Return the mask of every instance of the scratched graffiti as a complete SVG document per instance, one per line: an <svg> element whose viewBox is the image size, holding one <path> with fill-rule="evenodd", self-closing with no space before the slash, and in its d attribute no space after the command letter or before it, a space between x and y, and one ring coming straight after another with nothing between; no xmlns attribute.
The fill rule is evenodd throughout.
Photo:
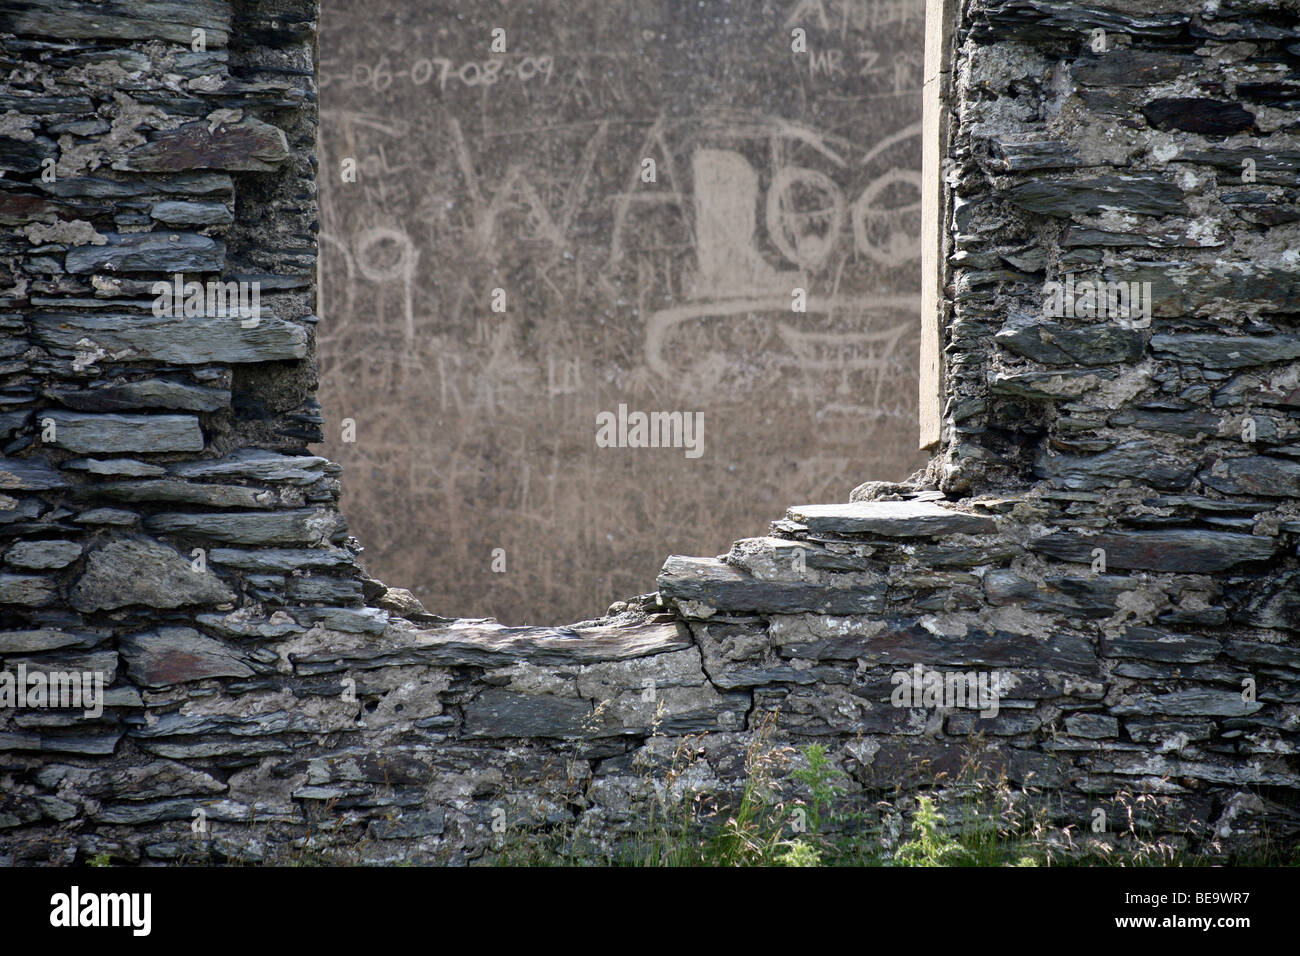
<svg viewBox="0 0 1300 956"><path fill-rule="evenodd" d="M902 478L924 460L914 448L919 310L921 0L810 0L717 4L580 0L530 5L380 0L355 11L326 5L321 35L321 294L318 348L328 454L344 464L345 505L372 574L413 590L432 611L552 624L596 616L614 599L647 591L668 552L717 553L799 501L842 499L858 480ZM707 452L695 461L646 449L596 448L594 415L618 405L703 412ZM356 442L342 442L337 422L356 420ZM795 26L807 33L807 53L790 49ZM504 51L491 49L494 28L503 31Z"/></svg>

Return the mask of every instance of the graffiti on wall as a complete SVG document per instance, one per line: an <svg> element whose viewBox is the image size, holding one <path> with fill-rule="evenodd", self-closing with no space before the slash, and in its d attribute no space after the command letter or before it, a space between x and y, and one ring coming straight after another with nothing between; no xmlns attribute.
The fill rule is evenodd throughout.
<svg viewBox="0 0 1300 956"><path fill-rule="evenodd" d="M764 3L722 5L686 20L676 4L599 3L533 6L433 3L392 19L327 10L321 38L321 396L328 416L357 422L354 443L330 434L329 452L345 465L346 506L377 574L409 582L429 605L517 620L525 607L560 621L598 614L611 599L648 589L664 553L722 545L794 500L842 494L865 477L901 478L920 461L913 447L918 311L921 3L877 0L802 0L781 10ZM702 412L711 437L698 461L595 446L592 418L621 404ZM806 53L790 49L796 28L806 35ZM490 566L497 548L506 554L504 573Z"/></svg>

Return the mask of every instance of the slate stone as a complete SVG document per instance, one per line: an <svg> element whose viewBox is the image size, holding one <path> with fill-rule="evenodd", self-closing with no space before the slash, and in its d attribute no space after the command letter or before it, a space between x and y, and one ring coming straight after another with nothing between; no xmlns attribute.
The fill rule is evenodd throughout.
<svg viewBox="0 0 1300 956"><path fill-rule="evenodd" d="M1142 112L1150 124L1160 130L1179 130L1211 136L1227 136L1253 129L1255 116L1237 103L1221 101L1200 97L1163 97L1151 101L1142 107Z"/></svg>
<svg viewBox="0 0 1300 956"><path fill-rule="evenodd" d="M1152 444L1146 441L1127 442L1099 454L1078 456L1054 454L1045 448L1040 451L1034 462L1034 474L1050 479L1060 487L1080 491L1115 488L1122 481L1147 485L1164 490L1183 490L1189 485L1194 472L1195 465L1164 464L1163 457Z"/></svg>
<svg viewBox="0 0 1300 956"><path fill-rule="evenodd" d="M197 26L206 30L206 42L211 47L225 47L232 13L229 3L222 0L152 0L145 4L121 3L106 4L95 0L62 0L54 5L34 4L25 0L0 0L0 21L5 23L7 32L35 36L43 40L58 39L102 41L167 40L188 47L192 41L192 29Z"/></svg>
<svg viewBox="0 0 1300 956"><path fill-rule="evenodd" d="M1215 722L1211 720L1153 720L1129 718L1124 721L1124 726L1130 738L1136 742L1164 744L1175 739L1184 739L1188 741L1207 740L1213 736L1215 729Z"/></svg>
<svg viewBox="0 0 1300 956"><path fill-rule="evenodd" d="M711 682L720 689L727 690L777 684L790 685L811 685L821 683L837 683L848 683L849 679L833 668L818 667L808 668L798 668L787 665L744 667L713 667L706 664Z"/></svg>
<svg viewBox="0 0 1300 956"><path fill-rule="evenodd" d="M339 513L307 508L282 510L264 514L232 513L163 513L144 517L144 527L150 531L199 537L217 541L250 545L308 545L326 541L340 542L346 533L346 523Z"/></svg>
<svg viewBox="0 0 1300 956"><path fill-rule="evenodd" d="M1300 497L1300 463L1268 456L1248 456L1250 457L1221 459L1208 468L1198 473L1197 478L1205 485L1226 494L1237 495L1255 495L1267 497Z"/></svg>
<svg viewBox="0 0 1300 956"><path fill-rule="evenodd" d="M116 678L118 663L117 651L96 649L82 650L62 649L52 653L45 653L32 657L5 657L5 667L12 670L22 665L30 672L39 671L47 673L56 672L94 673L103 675L105 685L111 685Z"/></svg>
<svg viewBox="0 0 1300 956"><path fill-rule="evenodd" d="M61 467L66 470L84 471L89 474L116 477L153 477L167 474L167 470L164 466L150 464L132 459L119 459L101 460L87 458L66 460Z"/></svg>
<svg viewBox="0 0 1300 956"><path fill-rule="evenodd" d="M999 171L1010 172L1055 168L1067 168L1083 165L1074 147L1063 141L1008 142L995 138L989 141L990 151L994 159L994 165Z"/></svg>
<svg viewBox="0 0 1300 956"><path fill-rule="evenodd" d="M878 559L833 551L811 541L769 537L736 540L725 558L726 564L756 577L772 580L780 580L784 577L799 576L798 568L839 572L879 572L884 568Z"/></svg>
<svg viewBox="0 0 1300 956"><path fill-rule="evenodd" d="M1080 398L1116 376L1114 371L1107 369L1056 369L1049 371L1008 372L995 373L989 385L989 391L994 394L1043 401L1057 401L1065 399Z"/></svg>
<svg viewBox="0 0 1300 956"><path fill-rule="evenodd" d="M0 412L0 437L6 439L27 428L33 417L34 412L31 408L7 412Z"/></svg>
<svg viewBox="0 0 1300 956"><path fill-rule="evenodd" d="M234 600L235 594L211 571L197 572L193 570L190 560L166 545L143 536L118 537L91 550L86 559L84 572L71 589L69 599L75 609L84 612L118 608L137 604L160 608L173 608L198 604L220 604Z"/></svg>
<svg viewBox="0 0 1300 956"><path fill-rule="evenodd" d="M149 172L170 172L203 169L214 169L243 172L272 172L290 156L284 131L248 115L236 122L223 122L214 126L206 119L154 134L149 142L133 149L123 158L112 163L114 169Z"/></svg>
<svg viewBox="0 0 1300 956"><path fill-rule="evenodd" d="M122 509L106 508L90 509L80 514L72 520L78 524L124 526L133 526L139 521L139 515L135 512Z"/></svg>
<svg viewBox="0 0 1300 956"><path fill-rule="evenodd" d="M1030 324L1005 326L995 337L996 343L1021 355L1043 364L1096 366L1133 363L1139 359L1145 348L1145 338L1140 331L1109 324L1095 324L1074 330L1052 321L1037 321Z"/></svg>
<svg viewBox="0 0 1300 956"><path fill-rule="evenodd" d="M1273 336L1228 336L1198 333L1190 334L1158 334L1151 337L1151 348L1157 355L1211 369L1229 369L1287 361L1300 357L1300 336L1277 335Z"/></svg>
<svg viewBox="0 0 1300 956"><path fill-rule="evenodd" d="M1281 644L1273 644L1249 640L1227 641L1225 651L1230 658L1252 664L1300 670L1300 647ZM1300 629L1300 620L1292 619L1290 629Z"/></svg>
<svg viewBox="0 0 1300 956"><path fill-rule="evenodd" d="M77 559L82 551L82 545L74 541L53 540L22 541L9 548L3 557L6 563L15 567L38 570L63 568Z"/></svg>
<svg viewBox="0 0 1300 956"><path fill-rule="evenodd" d="M994 520L986 516L971 514L940 506L932 502L914 501L861 501L841 504L795 506L787 510L787 518L804 525L814 534L861 535L876 535L886 537L939 537L951 534L979 534L994 533L997 529Z"/></svg>
<svg viewBox="0 0 1300 956"><path fill-rule="evenodd" d="M1235 93L1243 99L1253 103L1263 103L1274 108L1294 111L1300 108L1300 87L1293 83L1269 81L1265 82L1243 82L1236 85Z"/></svg>
<svg viewBox="0 0 1300 956"><path fill-rule="evenodd" d="M1262 313L1300 310L1300 270L1273 267L1249 261L1226 264L1200 261L1156 262L1136 261L1103 269L1103 278L1108 281L1151 282L1152 315L1174 318L1204 310L1212 304L1216 313L1254 302ZM1194 354L1189 361L1198 361Z"/></svg>
<svg viewBox="0 0 1300 956"><path fill-rule="evenodd" d="M862 660L881 665L911 665L917 663L928 666L1041 668L1092 674L1097 672L1097 659L1091 641L1080 636L1063 633L1032 637L999 630L989 631L971 630L961 637L933 633L916 621L904 619L886 619L884 628L844 625L842 637L816 638L800 643L785 643L778 649L782 657L806 660Z"/></svg>
<svg viewBox="0 0 1300 956"><path fill-rule="evenodd" d="M861 778L866 786L891 791L898 787L911 788L931 786L936 779L971 780L974 775L991 785L1003 775L1014 784L1039 788L1059 788L1067 778L1061 763L1051 755L1010 747L982 746L966 738L959 741L888 740L875 749L861 770Z"/></svg>
<svg viewBox="0 0 1300 956"><path fill-rule="evenodd" d="M972 36L977 42L985 43L1000 39L1010 39L1038 44L1048 41L1067 41L1076 49L1081 37L1098 28L1108 34L1116 33L1145 38L1171 38L1180 34L1191 18L1191 13L1176 11L1149 12L1145 10L1126 10L1117 7L1078 3L1062 3L1057 0L989 0L985 4L986 16L977 20L972 29Z"/></svg>
<svg viewBox="0 0 1300 956"><path fill-rule="evenodd" d="M133 382L110 382L102 386L77 389L64 387L43 388L42 394L69 408L85 411L113 411L146 408L209 412L229 407L230 390L191 385L163 379L147 379Z"/></svg>
<svg viewBox="0 0 1300 956"><path fill-rule="evenodd" d="M47 137L35 136L26 140L11 136L0 135L0 171L15 172L21 174L29 174L39 172L45 159L57 158L58 150L55 143Z"/></svg>
<svg viewBox="0 0 1300 956"><path fill-rule="evenodd" d="M131 730L130 734L134 739L228 734L241 737L272 736L288 733L318 734L323 730L320 720L300 712L273 711L251 714L215 714L171 712L157 716L156 720ZM213 676L244 676L239 674L207 674L212 669L237 669L243 664L236 653L188 628L171 628L165 630L189 632L173 638L173 644L182 651L161 645L156 641L142 652L138 649L132 653L166 657L163 663L170 662L170 671L162 676L196 673L202 676L163 680L157 685L178 683ZM137 635L149 640L154 635ZM194 638L202 638L207 644L197 642Z"/></svg>
<svg viewBox="0 0 1300 956"><path fill-rule="evenodd" d="M1222 241L1206 236L1189 237L1180 229L1162 229L1146 223L1143 228L1129 232L1113 232L1070 224L1066 229L1062 238L1062 245L1068 249L1084 247L1144 247L1149 248L1194 247L1205 245L1221 245Z"/></svg>
<svg viewBox="0 0 1300 956"><path fill-rule="evenodd" d="M687 616L694 616L682 603L702 604L710 608L736 612L857 614L876 612L884 609L885 583L871 590L857 586L840 588L799 582L769 581L757 579L716 559L683 557L674 555L667 559L657 581L658 590L665 600L675 602Z"/></svg>
<svg viewBox="0 0 1300 956"><path fill-rule="evenodd" d="M1194 529L1149 531L1112 531L1089 535L1071 531L1062 531L1034 538L1028 545L1031 549L1061 560L1091 565L1093 549L1104 548L1107 567L1141 570L1199 573L1223 571L1244 563L1268 560L1276 549L1276 542L1271 539L1242 534Z"/></svg>
<svg viewBox="0 0 1300 956"><path fill-rule="evenodd" d="M68 211L66 206L46 199L40 196L8 192L0 192L0 225L21 225L32 222L55 222ZM0 97L0 112L4 108Z"/></svg>
<svg viewBox="0 0 1300 956"><path fill-rule="evenodd" d="M85 768L59 764L45 765L35 775L40 785L50 790L68 788L80 795L102 800L137 801L192 795L210 795L225 792L229 787L206 772L168 761L153 761L142 766Z"/></svg>
<svg viewBox="0 0 1300 956"><path fill-rule="evenodd" d="M300 633L305 630L283 611L266 616L252 613L253 609L247 607L230 613L201 612L194 617L196 622L227 636L248 639L272 639Z"/></svg>
<svg viewBox="0 0 1300 956"><path fill-rule="evenodd" d="M973 710L960 710L949 715L944 723L947 734L956 736L980 734L995 736L1018 736L1032 733L1041 727L1043 720L1036 714L1004 710L994 717L990 717Z"/></svg>
<svg viewBox="0 0 1300 956"><path fill-rule="evenodd" d="M1127 627L1122 636L1102 635L1102 657L1125 657L1159 661L1188 663L1210 661L1216 658L1223 648L1222 642L1214 638L1174 633L1149 627Z"/></svg>
<svg viewBox="0 0 1300 956"><path fill-rule="evenodd" d="M159 627L157 631L123 636L119 642L119 649L132 680L144 685L154 687L176 684L216 677L248 677L254 673L241 656L217 640L187 627Z"/></svg>
<svg viewBox="0 0 1300 956"><path fill-rule="evenodd" d="M202 808L207 820L218 823L292 823L301 822L296 812L288 809L276 809L257 804L251 806L231 800L205 800L184 799L145 803L129 803L105 804L91 814L92 819L111 825L136 826L173 821L192 821L195 808Z"/></svg>
<svg viewBox="0 0 1300 956"><path fill-rule="evenodd" d="M151 218L167 224L178 225L224 225L233 222L233 216L226 204L218 202L168 200L154 204L150 211Z"/></svg>
<svg viewBox="0 0 1300 956"><path fill-rule="evenodd" d="M777 730L784 733L803 735L842 735L854 737L871 734L915 736L923 732L926 725L926 713L920 709L897 708L890 706L886 695L883 705L878 698L872 706L864 706L862 702L842 695L829 696L824 690L795 689L785 697L776 721Z"/></svg>
<svg viewBox="0 0 1300 956"><path fill-rule="evenodd" d="M1176 627L1195 626L1206 626L1217 627L1226 623L1228 619L1227 608L1220 606L1214 606L1202 608L1187 608L1179 606L1161 614L1158 619L1160 623Z"/></svg>
<svg viewBox="0 0 1300 956"><path fill-rule="evenodd" d="M1119 721L1113 716L1088 712L1081 712L1067 715L1064 720L1066 732L1074 736L1095 739L1113 739L1119 736Z"/></svg>
<svg viewBox="0 0 1300 956"><path fill-rule="evenodd" d="M1249 158L1254 163L1257 184L1295 185L1300 177L1300 150L1275 149L1265 145L1240 149L1221 148L1208 150L1184 149L1178 155L1178 160L1212 166L1239 175L1243 169L1243 160ZM1220 183L1233 182L1230 178L1220 177Z"/></svg>
<svg viewBox="0 0 1300 956"><path fill-rule="evenodd" d="M1172 412L1149 411L1140 409L1127 410L1111 415L1107 422L1113 427L1130 427L1145 431L1157 431L1192 438L1217 435L1222 421L1220 416L1210 412L1200 411Z"/></svg>
<svg viewBox="0 0 1300 956"><path fill-rule="evenodd" d="M1194 37L1230 42L1244 40L1292 40L1300 38L1300 31L1290 22L1278 23L1248 15L1257 11L1267 12L1277 8L1266 0L1257 4L1243 5L1240 9L1247 15L1240 19L1214 18L1201 22L1200 18L1188 24L1188 33ZM1289 43L1288 48L1296 45Z"/></svg>
<svg viewBox="0 0 1300 956"><path fill-rule="evenodd" d="M17 605L35 607L51 604L57 596L54 582L50 579L41 576L5 573L0 573L0 604Z"/></svg>
<svg viewBox="0 0 1300 956"><path fill-rule="evenodd" d="M306 455L287 455L260 449L242 449L224 458L195 460L177 463L168 468L172 474L187 478L209 478L218 477L237 478L302 485L315 484L324 474L337 472L337 467L324 458Z"/></svg>
<svg viewBox="0 0 1300 956"><path fill-rule="evenodd" d="M245 328L237 317L229 316L157 317L150 313L141 315L109 314L36 313L31 318L33 337L42 345L74 355L85 350L84 340L124 360L162 362L180 365L200 365L215 362L233 364L300 359L306 355L306 331L294 323L263 316L254 327Z"/></svg>
<svg viewBox="0 0 1300 956"><path fill-rule="evenodd" d="M122 708L127 709L143 707L143 702L138 690L131 686L119 686L105 690L103 701L105 708Z"/></svg>
<svg viewBox="0 0 1300 956"><path fill-rule="evenodd" d="M0 491L33 491L57 489L68 487L69 482L42 458L0 458Z"/></svg>
<svg viewBox="0 0 1300 956"><path fill-rule="evenodd" d="M309 568L333 569L355 567L356 560L348 551L333 548L244 550L224 548L213 548L208 555L208 560L213 563L250 571L268 571L289 572Z"/></svg>
<svg viewBox="0 0 1300 956"><path fill-rule="evenodd" d="M1198 687L1163 694L1151 693L1134 694L1131 702L1112 705L1111 711L1120 716L1139 716L1162 715L1202 717L1211 716L1226 717L1251 715L1265 706L1259 701L1244 701L1240 690L1222 690Z"/></svg>
<svg viewBox="0 0 1300 956"><path fill-rule="evenodd" d="M309 574L289 577L285 593L288 600L294 603L321 604L343 604L360 603L363 599L361 582L352 579Z"/></svg>
<svg viewBox="0 0 1300 956"><path fill-rule="evenodd" d="M31 115L76 114L86 115L94 112L94 103L86 96L44 96L0 94L0 111L6 112L12 110L19 113Z"/></svg>
<svg viewBox="0 0 1300 956"><path fill-rule="evenodd" d="M1009 201L1031 212L1062 218L1077 216L1095 216L1109 210L1136 215L1164 216L1186 214L1181 189L1155 174L1132 175L1106 175L1090 179L1069 179L1057 177L1039 177L1011 188L1004 194Z"/></svg>
<svg viewBox="0 0 1300 956"><path fill-rule="evenodd" d="M0 657L10 654L27 654L73 647L82 647L97 643L99 639L97 635L82 634L51 628L11 631L0 631Z"/></svg>
<svg viewBox="0 0 1300 956"><path fill-rule="evenodd" d="M42 190L62 198L119 199L159 194L206 195L218 194L233 197L233 181L228 173L194 172L171 175L164 178L133 176L118 179L93 176L77 177L61 177L52 183L41 182L37 184Z"/></svg>
<svg viewBox="0 0 1300 956"><path fill-rule="evenodd" d="M643 623L632 626L600 625L573 628L507 627L494 622L465 621L442 627L418 631L416 643L405 641L396 648L373 644L368 647L369 656L381 661L396 653L403 654L413 650L412 661L440 666L467 666L500 667L523 662L541 666L561 666L636 659L682 650L693 646L685 627L672 623ZM328 653L293 657L296 664L330 661ZM353 649L349 656L356 660L359 653Z"/></svg>
<svg viewBox="0 0 1300 956"><path fill-rule="evenodd" d="M109 232L103 234L107 240L105 244L74 247L68 251L65 261L65 271L74 274L98 272L219 273L224 266L226 248L223 241L194 233L119 233Z"/></svg>
<svg viewBox="0 0 1300 956"><path fill-rule="evenodd" d="M273 492L235 485L200 484L169 479L121 482L108 482L94 486L95 493L103 497L132 502L161 502L193 504L208 507L229 507L263 509L273 507L278 502Z"/></svg>
<svg viewBox="0 0 1300 956"><path fill-rule="evenodd" d="M1219 192L1219 199L1226 204L1234 207L1233 212L1248 222L1271 226L1300 221L1300 209L1296 209L1300 194L1295 190L1280 189L1276 187L1225 191Z"/></svg>
<svg viewBox="0 0 1300 956"><path fill-rule="evenodd" d="M1177 79L1194 73L1204 62L1201 56L1159 52L1135 48L1117 48L1095 57L1086 56L1075 60L1071 66L1072 75L1077 82L1090 86L1146 88L1154 84Z"/></svg>
<svg viewBox="0 0 1300 956"><path fill-rule="evenodd" d="M1278 628L1300 632L1300 571L1282 572L1265 585L1261 593L1254 596L1240 613L1240 618L1244 623L1263 628Z"/></svg>
<svg viewBox="0 0 1300 956"><path fill-rule="evenodd" d="M381 609L371 608L294 608L293 614L300 624L308 625L319 624L330 630L340 631L348 633L381 634L386 630L389 619L389 613Z"/></svg>
<svg viewBox="0 0 1300 956"><path fill-rule="evenodd" d="M1121 595L1134 589L1134 582L1129 578L1114 576L1090 576L1084 577L1050 576L1039 582L1022 576L1018 572L1008 569L991 569L983 575L983 585L989 602L996 606L1015 604L1031 611L1081 615L1088 618L1107 618L1115 613Z"/></svg>
<svg viewBox="0 0 1300 956"><path fill-rule="evenodd" d="M108 731L99 734L87 733L83 734L35 733L29 731L18 733L0 733L0 753L7 751L31 751L47 753L63 753L102 756L112 755L123 735L121 731Z"/></svg>
<svg viewBox="0 0 1300 956"><path fill-rule="evenodd" d="M188 740L171 738L156 740L139 740L134 743L141 750L162 757L179 760L201 760L210 759L237 766L254 763L268 756L289 754L293 751L289 744L271 738L257 739L246 739L213 737L205 740Z"/></svg>
<svg viewBox="0 0 1300 956"><path fill-rule="evenodd" d="M51 418L55 425L54 445L79 453L122 453L200 451L206 446L197 417L192 415L91 413L58 410L42 412L43 417Z"/></svg>
<svg viewBox="0 0 1300 956"><path fill-rule="evenodd" d="M415 839L443 834L445 827L445 813L439 809L424 811L404 812L392 818L378 818L371 821L368 826L368 832L371 837L378 840Z"/></svg>
<svg viewBox="0 0 1300 956"><path fill-rule="evenodd" d="M489 687L465 705L463 736L468 739L493 738L575 738L583 735L585 723L592 717L592 707L586 700L540 695L528 695Z"/></svg>

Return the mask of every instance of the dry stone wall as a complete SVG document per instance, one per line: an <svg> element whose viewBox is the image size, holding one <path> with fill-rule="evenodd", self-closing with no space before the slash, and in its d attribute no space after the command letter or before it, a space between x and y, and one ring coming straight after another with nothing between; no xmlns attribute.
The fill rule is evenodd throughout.
<svg viewBox="0 0 1300 956"><path fill-rule="evenodd" d="M0 179L3 444L0 675L86 673L104 678L103 707L0 707L0 861L29 863L324 859L463 862L493 858L502 828L535 833L572 825L608 848L642 820L646 797L735 792L751 745L824 744L866 831L889 831L878 804L986 775L1037 799L1056 825L1087 829L1097 813L1199 848L1226 850L1296 835L1300 587L1297 499L1296 77L1300 40L1294 4L1240 4L1193 13L1159 1L1099 6L972 0L961 9L953 38L943 441L929 468L905 484L867 482L846 503L800 506L719 558L670 557L653 593L614 605L605 618L556 629L441 617L365 575L337 507L339 469L307 450L322 434L313 394L315 244L315 5L309 0L33 4L0 1ZM178 318L155 315L153 283L174 277L260 282L259 313L204 308ZM1045 284L1149 281L1151 314L1044 316ZM934 674L971 676L981 708L943 697Z"/></svg>

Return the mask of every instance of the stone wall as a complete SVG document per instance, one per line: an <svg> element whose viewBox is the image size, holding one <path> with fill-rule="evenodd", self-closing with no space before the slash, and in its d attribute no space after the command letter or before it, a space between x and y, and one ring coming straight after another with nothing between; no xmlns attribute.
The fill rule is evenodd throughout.
<svg viewBox="0 0 1300 956"><path fill-rule="evenodd" d="M3 339L5 569L0 575L0 671L98 671L110 683L103 715L35 707L0 710L0 860L18 862L322 858L461 862L492 858L500 824L533 833L572 824L609 846L638 822L644 793L733 792L752 746L825 744L868 831L887 826L876 804L987 775L1039 799L1055 825L1087 829L1097 811L1196 848L1222 850L1293 837L1297 829L1300 583L1297 567L1297 268L1296 16L1258 3L1191 15L1172 2L1103 7L975 0L963 8L954 41L944 436L930 467L905 484L867 482L844 504L798 506L720 558L669 558L654 593L615 605L607 617L562 628L516 627L430 615L409 593L366 578L336 507L339 469L306 449L321 436L314 389L314 4L305 0L147 4L147 17L76 0L40 8L0 0L6 86L0 99ZM261 280L263 314L153 315L152 283L175 274ZM1044 283L1067 277L1151 282L1151 316L1044 318ZM997 714L921 698L893 705L916 673L979 674L997 682ZM194 26L206 30L207 51L190 50Z"/></svg>

